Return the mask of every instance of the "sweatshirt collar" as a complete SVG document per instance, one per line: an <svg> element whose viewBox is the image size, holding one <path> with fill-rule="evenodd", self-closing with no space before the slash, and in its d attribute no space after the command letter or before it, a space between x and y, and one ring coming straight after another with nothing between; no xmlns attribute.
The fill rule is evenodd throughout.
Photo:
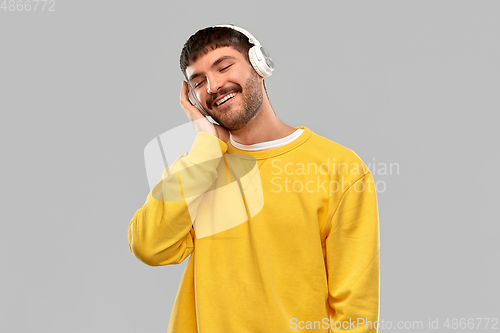
<svg viewBox="0 0 500 333"><path fill-rule="evenodd" d="M313 132L308 128L304 126L299 126L294 129L299 129L300 128L304 130L302 134L293 141L281 146L264 150L254 151L249 151L236 148L231 142L231 140L228 140L227 145L227 152L230 154L240 154L249 155L257 159L265 159L277 156L285 153L296 148L301 145L309 139Z"/></svg>

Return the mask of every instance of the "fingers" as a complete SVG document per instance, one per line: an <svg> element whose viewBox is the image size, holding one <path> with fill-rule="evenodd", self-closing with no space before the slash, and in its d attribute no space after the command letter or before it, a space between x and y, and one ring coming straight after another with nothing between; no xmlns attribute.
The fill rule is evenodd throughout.
<svg viewBox="0 0 500 333"><path fill-rule="evenodd" d="M187 115L190 121L192 121L198 119L204 118L204 117L198 109L194 106L193 106L189 100L189 96L188 94L189 90L188 85L186 81L183 81L182 84L180 95L180 103L184 111Z"/></svg>
<svg viewBox="0 0 500 333"><path fill-rule="evenodd" d="M188 85L186 81L183 81L182 84L180 95L180 102L183 107L192 106L190 102L189 101L188 92L189 90Z"/></svg>

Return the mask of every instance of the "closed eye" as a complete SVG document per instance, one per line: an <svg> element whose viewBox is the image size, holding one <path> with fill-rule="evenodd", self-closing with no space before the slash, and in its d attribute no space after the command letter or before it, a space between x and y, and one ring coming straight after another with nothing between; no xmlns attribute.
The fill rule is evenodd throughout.
<svg viewBox="0 0 500 333"><path fill-rule="evenodd" d="M195 83L194 88L198 88L205 80L202 80L202 81Z"/></svg>
<svg viewBox="0 0 500 333"><path fill-rule="evenodd" d="M226 70L230 67L233 66L231 65L233 64L229 65L225 67L220 70L221 72Z"/></svg>

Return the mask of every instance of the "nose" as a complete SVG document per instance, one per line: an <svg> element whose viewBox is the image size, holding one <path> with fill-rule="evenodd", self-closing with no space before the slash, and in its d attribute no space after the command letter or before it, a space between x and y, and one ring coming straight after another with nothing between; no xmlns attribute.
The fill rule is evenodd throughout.
<svg viewBox="0 0 500 333"><path fill-rule="evenodd" d="M222 82L220 79L213 76L211 78L207 77L207 91L210 95L210 93L215 93L218 91L222 84Z"/></svg>

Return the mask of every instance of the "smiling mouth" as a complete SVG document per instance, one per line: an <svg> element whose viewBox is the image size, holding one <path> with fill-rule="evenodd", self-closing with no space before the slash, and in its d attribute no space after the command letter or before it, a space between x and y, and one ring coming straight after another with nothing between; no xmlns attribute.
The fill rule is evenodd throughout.
<svg viewBox="0 0 500 333"><path fill-rule="evenodd" d="M235 96L236 96L236 92L232 92L224 96L218 100L213 103L218 107L219 107L231 99Z"/></svg>

